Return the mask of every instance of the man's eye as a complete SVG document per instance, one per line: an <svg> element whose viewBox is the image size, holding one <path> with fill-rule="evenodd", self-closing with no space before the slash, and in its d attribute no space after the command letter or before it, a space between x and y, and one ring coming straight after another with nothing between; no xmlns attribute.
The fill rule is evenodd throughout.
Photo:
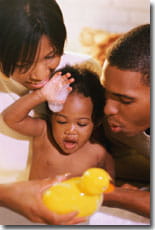
<svg viewBox="0 0 155 230"><path fill-rule="evenodd" d="M120 102L124 104L129 104L133 103L133 100L129 99L120 99Z"/></svg>

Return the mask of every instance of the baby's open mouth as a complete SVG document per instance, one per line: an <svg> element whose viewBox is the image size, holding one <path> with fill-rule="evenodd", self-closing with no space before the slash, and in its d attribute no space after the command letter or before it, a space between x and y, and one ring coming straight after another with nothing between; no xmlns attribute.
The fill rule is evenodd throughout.
<svg viewBox="0 0 155 230"><path fill-rule="evenodd" d="M64 142L64 147L67 149L73 149L77 144L77 140L69 139L65 139Z"/></svg>

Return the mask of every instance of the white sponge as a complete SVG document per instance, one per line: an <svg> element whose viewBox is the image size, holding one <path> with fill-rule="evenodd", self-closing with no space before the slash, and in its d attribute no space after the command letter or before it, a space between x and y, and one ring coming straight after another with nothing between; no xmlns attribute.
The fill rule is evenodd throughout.
<svg viewBox="0 0 155 230"><path fill-rule="evenodd" d="M68 90L69 84L65 84L67 85L62 86L60 90L60 88L58 89L56 94L54 100L50 101L48 101L48 106L50 110L54 112L58 112L62 110L65 102L69 93L71 92ZM61 75L59 76L54 80L56 81L60 81L61 76L62 77ZM65 101L62 103L58 102L60 101Z"/></svg>

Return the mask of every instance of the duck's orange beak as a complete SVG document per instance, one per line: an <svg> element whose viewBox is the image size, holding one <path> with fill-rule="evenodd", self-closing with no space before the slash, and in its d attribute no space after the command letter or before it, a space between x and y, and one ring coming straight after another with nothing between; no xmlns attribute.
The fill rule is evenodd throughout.
<svg viewBox="0 0 155 230"><path fill-rule="evenodd" d="M105 193L113 192L115 188L115 187L111 182L108 187L104 192Z"/></svg>

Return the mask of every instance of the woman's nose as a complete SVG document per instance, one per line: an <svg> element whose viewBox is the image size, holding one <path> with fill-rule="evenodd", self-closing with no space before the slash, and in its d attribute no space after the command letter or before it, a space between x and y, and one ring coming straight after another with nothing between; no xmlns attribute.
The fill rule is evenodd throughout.
<svg viewBox="0 0 155 230"><path fill-rule="evenodd" d="M118 102L114 100L110 99L107 99L105 104L104 111L105 115L107 115L108 116L117 114L119 109L118 106Z"/></svg>
<svg viewBox="0 0 155 230"><path fill-rule="evenodd" d="M30 79L30 80L35 81L39 80L38 81L40 80L38 76L36 75L38 74L32 73L31 72Z"/></svg>
<svg viewBox="0 0 155 230"><path fill-rule="evenodd" d="M38 64L37 66L36 64L36 68L32 70L32 72L30 74L30 80L37 81L41 81L45 79L50 76L50 72L51 72L49 68L45 68L45 67Z"/></svg>

